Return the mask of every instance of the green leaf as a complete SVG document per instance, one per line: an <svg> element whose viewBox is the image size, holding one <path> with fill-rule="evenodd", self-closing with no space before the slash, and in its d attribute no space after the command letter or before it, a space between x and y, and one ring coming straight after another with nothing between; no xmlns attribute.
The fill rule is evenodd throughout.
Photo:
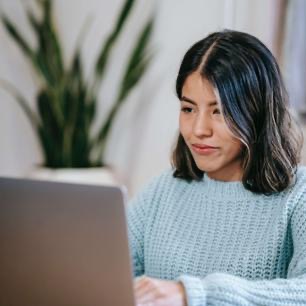
<svg viewBox="0 0 306 306"><path fill-rule="evenodd" d="M137 40L134 48L132 52L128 63L122 80L120 86L119 93L108 115L106 120L103 124L93 142L93 147L99 147L98 159L101 158L106 144L106 141L114 119L122 104L132 89L139 81L146 70L150 61L151 61L152 56L147 54L147 49L149 40L152 32L153 26L153 17L147 23L143 30L140 34Z"/></svg>
<svg viewBox="0 0 306 306"><path fill-rule="evenodd" d="M38 110L41 120L41 126L40 124L41 132L42 142L47 164L53 167L57 166L61 166L62 162L61 153L62 153L63 135L63 127L60 123L54 112L53 108L54 94L46 89L42 89L37 96L37 102Z"/></svg>
<svg viewBox="0 0 306 306"><path fill-rule="evenodd" d="M51 86L54 85L63 78L64 69L63 65L62 52L60 47L60 43L52 20L51 11L52 6L50 0L45 0L42 5L43 9L44 17L39 30L37 34L39 42L39 47L37 51L37 56L39 59L41 66L45 68L42 70L47 80Z"/></svg>
<svg viewBox="0 0 306 306"><path fill-rule="evenodd" d="M32 63L35 67L35 57L34 52L26 41L21 35L19 31L16 27L6 16L2 15L1 20L4 26L8 33L15 42L26 56Z"/></svg>
<svg viewBox="0 0 306 306"><path fill-rule="evenodd" d="M32 12L28 9L27 8L26 14L29 22L32 28L36 33L37 34L39 33L41 24L40 23L35 17Z"/></svg>
<svg viewBox="0 0 306 306"><path fill-rule="evenodd" d="M29 102L27 101L26 100L14 85L7 81L2 79L0 79L0 87L12 95L23 111L28 118L33 127L36 133L36 130L40 123L40 121L36 114L31 110L29 106Z"/></svg>
<svg viewBox="0 0 306 306"><path fill-rule="evenodd" d="M107 38L101 51L96 64L96 77L101 80L104 74L105 68L112 48L122 30L125 23L129 15L134 4L135 0L126 0L122 8L113 30Z"/></svg>
<svg viewBox="0 0 306 306"><path fill-rule="evenodd" d="M130 57L127 67L120 85L120 89L116 102L119 102L125 99L130 91L137 83L140 79L145 71L152 57L152 56L147 54L148 43L152 33L153 25L153 17L147 23L143 30L140 34Z"/></svg>

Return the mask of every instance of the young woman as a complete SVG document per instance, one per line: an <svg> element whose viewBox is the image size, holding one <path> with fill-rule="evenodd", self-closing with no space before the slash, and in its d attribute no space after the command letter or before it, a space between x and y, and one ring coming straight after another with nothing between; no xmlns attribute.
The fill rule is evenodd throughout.
<svg viewBox="0 0 306 306"><path fill-rule="evenodd" d="M177 77L176 90L181 106L179 122L180 132L173 155L173 170L168 170L154 180L134 199L129 208L128 217L129 234L135 274L135 294L138 305L193 305L306 305L306 168L298 166L302 141L294 126L288 110L288 100L278 66L271 52L256 38L248 34L234 31L224 31L211 34L191 47L184 57Z"/></svg>

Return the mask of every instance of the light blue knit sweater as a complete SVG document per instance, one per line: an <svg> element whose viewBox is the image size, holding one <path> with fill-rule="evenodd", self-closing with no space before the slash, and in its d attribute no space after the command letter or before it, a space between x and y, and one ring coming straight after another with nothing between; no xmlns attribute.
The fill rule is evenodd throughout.
<svg viewBox="0 0 306 306"><path fill-rule="evenodd" d="M272 196L258 195L246 190L240 182L223 182L210 179L206 174L200 182L188 183L172 176L172 171L168 170L154 180L133 200L128 209L128 224L130 244L133 260L135 277L143 274L156 278L182 281L186 290L188 306L213 305L306 305L306 168L300 166L297 177L297 183L285 191Z"/></svg>

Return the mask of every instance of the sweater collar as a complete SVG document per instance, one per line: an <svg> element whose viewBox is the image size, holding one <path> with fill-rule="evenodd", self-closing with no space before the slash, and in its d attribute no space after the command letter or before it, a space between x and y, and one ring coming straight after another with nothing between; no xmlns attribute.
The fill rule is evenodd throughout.
<svg viewBox="0 0 306 306"><path fill-rule="evenodd" d="M246 197L249 198L253 193L245 188L242 182L243 181L222 181L211 178L206 174L208 173L204 173L203 176L202 181L206 186L208 190L209 194L222 198L226 197L226 199L228 199L232 198L233 200Z"/></svg>

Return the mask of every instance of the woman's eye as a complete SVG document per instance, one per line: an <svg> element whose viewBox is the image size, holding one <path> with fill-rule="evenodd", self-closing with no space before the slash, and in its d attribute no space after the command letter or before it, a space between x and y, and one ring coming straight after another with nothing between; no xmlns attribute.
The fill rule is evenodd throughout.
<svg viewBox="0 0 306 306"><path fill-rule="evenodd" d="M182 112L187 113L191 113L192 112L192 108L188 107L182 107L181 110Z"/></svg>
<svg viewBox="0 0 306 306"><path fill-rule="evenodd" d="M220 110L219 109L215 109L213 112L213 114L221 114Z"/></svg>

